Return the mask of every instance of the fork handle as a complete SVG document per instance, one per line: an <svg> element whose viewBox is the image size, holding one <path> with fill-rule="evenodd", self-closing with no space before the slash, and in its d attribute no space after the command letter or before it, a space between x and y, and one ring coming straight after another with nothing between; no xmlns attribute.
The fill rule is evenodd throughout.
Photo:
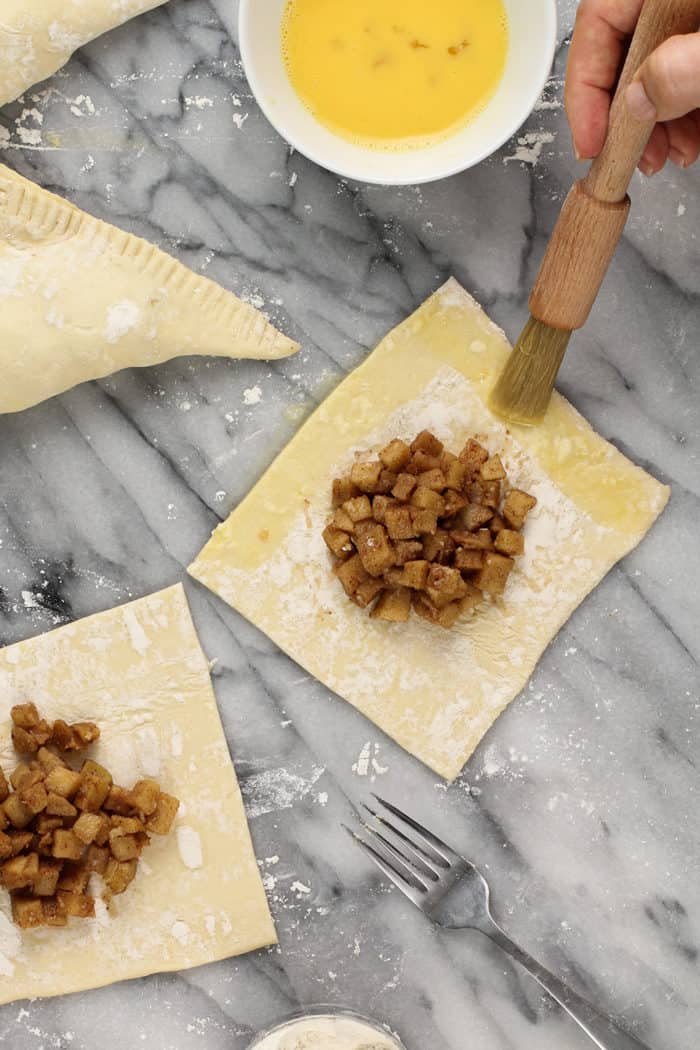
<svg viewBox="0 0 700 1050"><path fill-rule="evenodd" d="M492 919L488 924L480 928L490 939L526 969L544 989L569 1015L589 1037L599 1050L650 1050L647 1046L623 1030L610 1019L597 1011L594 1007L546 969L508 937L505 933Z"/></svg>

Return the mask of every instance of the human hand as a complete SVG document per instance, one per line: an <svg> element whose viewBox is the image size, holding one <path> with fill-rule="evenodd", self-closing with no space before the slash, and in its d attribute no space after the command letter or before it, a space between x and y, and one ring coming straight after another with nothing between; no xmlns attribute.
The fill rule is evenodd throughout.
<svg viewBox="0 0 700 1050"><path fill-rule="evenodd" d="M633 33L643 5L643 0L581 0L570 51L566 87L566 107L578 159L589 159L598 155L605 141L610 105L628 40ZM639 165L641 171L649 177L661 170L668 159L682 168L694 164L700 153L700 33L671 37L649 57L627 90L626 101L632 115L642 122L656 118L657 123Z"/></svg>

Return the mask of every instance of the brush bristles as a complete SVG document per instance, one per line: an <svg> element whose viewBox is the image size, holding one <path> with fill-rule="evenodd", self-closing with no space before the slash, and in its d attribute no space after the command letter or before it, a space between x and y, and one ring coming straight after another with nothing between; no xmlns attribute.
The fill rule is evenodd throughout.
<svg viewBox="0 0 700 1050"><path fill-rule="evenodd" d="M558 372L572 333L551 327L531 317L517 342L505 367L491 394L490 406L495 413L515 423L533 425L542 421L548 407Z"/></svg>

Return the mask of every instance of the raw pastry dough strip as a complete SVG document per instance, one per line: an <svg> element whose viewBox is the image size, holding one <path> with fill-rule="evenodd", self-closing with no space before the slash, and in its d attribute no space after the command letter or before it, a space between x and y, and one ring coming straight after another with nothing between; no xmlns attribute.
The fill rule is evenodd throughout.
<svg viewBox="0 0 700 1050"><path fill-rule="evenodd" d="M510 349L504 336L456 281L450 281L386 339L323 403L199 555L189 571L268 634L288 654L330 688L355 705L401 745L447 779L454 778L497 716L525 685L540 656L569 615L612 566L639 542L668 500L668 490L605 442L559 394L541 428L506 428L487 408L488 395ZM413 618L407 626L374 622L350 603L329 571L329 557L319 536L327 520L332 478L348 470L356 453L380 448L392 438L425 428L432 429L450 450L460 448L468 436L476 436L501 456L512 483L539 498L525 529L526 554L513 573L502 603L479 611L448 632Z"/></svg>

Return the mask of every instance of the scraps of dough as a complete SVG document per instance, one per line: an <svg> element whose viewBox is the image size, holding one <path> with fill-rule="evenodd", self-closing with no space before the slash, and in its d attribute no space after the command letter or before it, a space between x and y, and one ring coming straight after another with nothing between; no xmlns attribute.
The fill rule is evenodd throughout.
<svg viewBox="0 0 700 1050"><path fill-rule="evenodd" d="M65 64L76 49L100 35L137 15L161 5L166 0L43 0L3 0L0 10L0 106L15 99L30 87L52 75Z"/></svg>
<svg viewBox="0 0 700 1050"><path fill-rule="evenodd" d="M172 834L151 843L127 892L113 899L108 909L99 897L99 885L89 887L96 895L96 917L56 929L17 930L11 923L9 895L0 894L0 1003L24 998L72 993L161 971L181 970L272 944L276 938L250 838L241 796L221 725L206 660L198 641L181 585L0 650L0 764L8 775L19 760L10 743L10 706L33 699L49 719L96 720L102 732L94 757L112 772L116 781L129 785L146 775L182 801Z"/></svg>
<svg viewBox="0 0 700 1050"><path fill-rule="evenodd" d="M19 411L85 381L106 376L122 368L151 365L184 355L214 355L232 358L280 358L298 350L297 344L279 333L260 312L210 280L197 275L149 243L98 220L0 165L0 413Z"/></svg>
<svg viewBox="0 0 700 1050"><path fill-rule="evenodd" d="M240 505L214 535L190 568L190 573L251 620L306 670L355 706L406 749L448 780L454 778L498 715L523 688L543 651L577 606L610 568L640 541L668 500L668 490L603 440L563 398L556 394L544 424L537 428L508 427L487 409L488 395L510 350L504 335L453 279L392 333L321 405ZM374 621L350 602L333 576L321 532L329 517L331 480L348 472L357 455L376 452L395 436L411 435L429 428L454 452L472 435L501 457L512 484L538 497L525 529L526 551L512 574L502 601L479 609L448 632L413 616L407 625Z"/></svg>

